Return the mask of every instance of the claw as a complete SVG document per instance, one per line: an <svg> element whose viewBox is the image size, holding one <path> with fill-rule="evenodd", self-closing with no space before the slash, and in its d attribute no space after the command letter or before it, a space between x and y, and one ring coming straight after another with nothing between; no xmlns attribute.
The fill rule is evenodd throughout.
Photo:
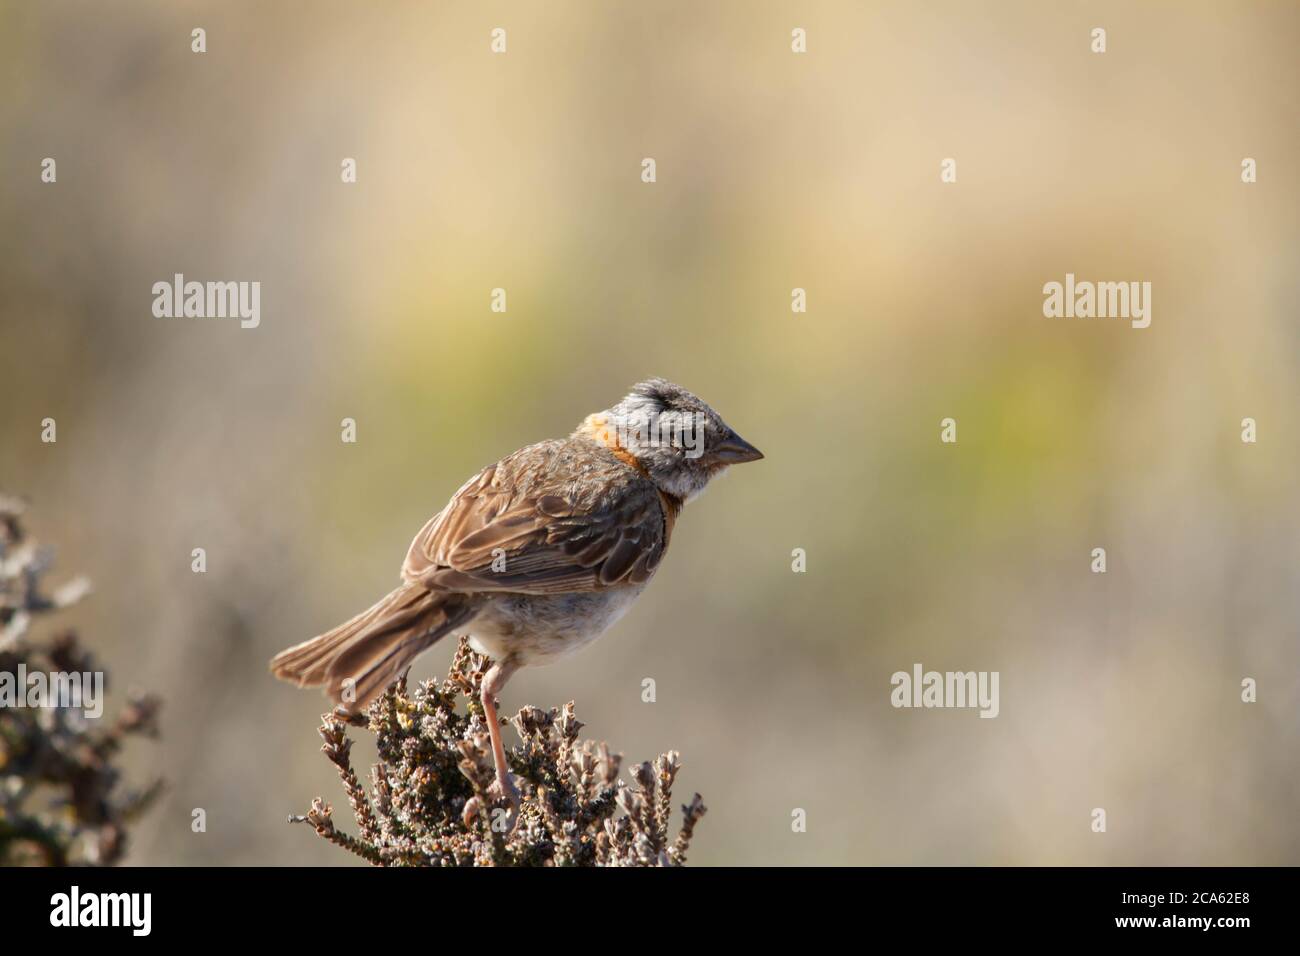
<svg viewBox="0 0 1300 956"><path fill-rule="evenodd" d="M513 775L506 773L495 780L487 789L487 794L494 804L498 803L503 799L508 802L510 808L504 822L503 835L510 835L518 821L521 802L521 794L514 782ZM495 816L492 821L492 825L495 830L499 825Z"/></svg>
<svg viewBox="0 0 1300 956"><path fill-rule="evenodd" d="M490 827L506 836L512 832L518 821L521 802L521 794L514 782L513 775L507 774L493 781L488 787L486 793L489 800L489 807L497 805L504 801L509 804L509 810L504 819L504 831L501 828L500 818L493 813L489 813ZM462 813L462 820L465 826L469 827L477 815L484 810L483 802L477 795L467 801Z"/></svg>
<svg viewBox="0 0 1300 956"><path fill-rule="evenodd" d="M480 809L480 801L479 797L475 796L467 800L462 812L462 821L465 827L469 828Z"/></svg>

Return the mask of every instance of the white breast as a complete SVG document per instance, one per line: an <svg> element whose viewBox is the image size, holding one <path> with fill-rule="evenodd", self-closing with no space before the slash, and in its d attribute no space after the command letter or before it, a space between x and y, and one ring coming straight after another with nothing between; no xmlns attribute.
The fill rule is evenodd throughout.
<svg viewBox="0 0 1300 956"><path fill-rule="evenodd" d="M471 646L498 661L512 656L526 666L545 665L567 655L591 642L622 617L643 589L645 585L634 587L619 587L603 591L541 596L504 594L493 597L489 605L467 625Z"/></svg>

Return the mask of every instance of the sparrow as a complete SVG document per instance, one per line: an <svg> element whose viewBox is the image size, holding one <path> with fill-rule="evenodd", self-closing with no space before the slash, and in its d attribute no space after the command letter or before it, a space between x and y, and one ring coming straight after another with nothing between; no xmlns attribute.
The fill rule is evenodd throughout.
<svg viewBox="0 0 1300 956"><path fill-rule="evenodd" d="M401 584L370 608L324 634L282 651L269 663L273 675L302 687L322 686L340 714L356 714L403 674L415 657L448 634L467 635L471 646L493 662L482 680L481 697L496 768L487 796L511 804L511 826L519 808L520 794L509 771L496 709L496 699L518 668L549 664L593 641L622 616L649 583L665 554L681 508L730 466L765 457L692 392L659 377L639 383L614 406L588 416L568 438L531 444L488 466L466 482L415 536L401 569ZM479 807L473 800L464 810L467 824Z"/></svg>

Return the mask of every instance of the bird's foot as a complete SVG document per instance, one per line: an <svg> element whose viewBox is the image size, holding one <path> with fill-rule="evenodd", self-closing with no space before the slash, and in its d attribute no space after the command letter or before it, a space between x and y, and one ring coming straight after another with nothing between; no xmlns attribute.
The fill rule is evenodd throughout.
<svg viewBox="0 0 1300 956"><path fill-rule="evenodd" d="M488 787L486 793L489 808L495 808L504 801L508 806L508 810L501 811L494 809L489 809L489 822L493 831L506 835L511 833L518 821L521 799L521 794L514 781L513 775L506 773L497 777ZM464 808L462 816L464 824L468 827L483 808L482 801L476 796L469 799Z"/></svg>
<svg viewBox="0 0 1300 956"><path fill-rule="evenodd" d="M488 788L487 793L494 801L507 800L515 811L519 810L521 800L521 793L514 781L514 774L505 773L498 776Z"/></svg>

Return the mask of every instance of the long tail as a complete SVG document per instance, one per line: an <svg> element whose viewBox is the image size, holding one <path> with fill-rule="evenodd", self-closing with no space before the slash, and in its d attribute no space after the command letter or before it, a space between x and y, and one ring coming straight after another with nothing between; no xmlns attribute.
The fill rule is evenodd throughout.
<svg viewBox="0 0 1300 956"><path fill-rule="evenodd" d="M330 631L281 652L269 663L273 675L302 687L323 686L327 695L349 713L358 712L384 690L419 653L453 630L469 621L479 611L481 600L465 594L431 592L419 585L406 584L391 592L372 607Z"/></svg>

